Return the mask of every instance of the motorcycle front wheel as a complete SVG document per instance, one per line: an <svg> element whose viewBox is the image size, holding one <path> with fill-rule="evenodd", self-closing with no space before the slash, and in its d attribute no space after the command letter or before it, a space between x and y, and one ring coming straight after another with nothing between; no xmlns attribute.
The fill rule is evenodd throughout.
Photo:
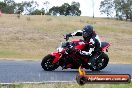
<svg viewBox="0 0 132 88"><path fill-rule="evenodd" d="M49 54L43 58L41 64L42 68L46 71L52 71L58 68L59 66L59 64L58 63L52 64L52 62L55 57Z"/></svg>

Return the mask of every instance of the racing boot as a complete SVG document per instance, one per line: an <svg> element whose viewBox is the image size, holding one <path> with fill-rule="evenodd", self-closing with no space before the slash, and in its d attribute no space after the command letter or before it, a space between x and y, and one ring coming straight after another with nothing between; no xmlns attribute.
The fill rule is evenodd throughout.
<svg viewBox="0 0 132 88"><path fill-rule="evenodd" d="M92 58L91 60L90 58L90 62L89 60L88 64L91 68L96 69L95 62L96 61Z"/></svg>
<svg viewBox="0 0 132 88"><path fill-rule="evenodd" d="M97 63L95 63L97 59L97 55L92 55L89 60L88 64L91 68L96 69L96 68L95 64Z"/></svg>

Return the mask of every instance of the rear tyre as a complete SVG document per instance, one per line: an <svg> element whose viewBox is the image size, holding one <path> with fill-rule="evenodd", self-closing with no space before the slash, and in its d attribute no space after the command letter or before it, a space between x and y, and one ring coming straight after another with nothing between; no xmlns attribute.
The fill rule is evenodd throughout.
<svg viewBox="0 0 132 88"><path fill-rule="evenodd" d="M51 71L56 69L60 66L59 65L58 63L52 64L52 62L55 57L49 54L43 58L41 64L42 68L46 71Z"/></svg>
<svg viewBox="0 0 132 88"><path fill-rule="evenodd" d="M95 62L93 66L95 67L93 68L94 67L90 67L90 70L95 71L99 71L105 68L107 65L109 61L109 58L107 54L103 53L102 54Z"/></svg>

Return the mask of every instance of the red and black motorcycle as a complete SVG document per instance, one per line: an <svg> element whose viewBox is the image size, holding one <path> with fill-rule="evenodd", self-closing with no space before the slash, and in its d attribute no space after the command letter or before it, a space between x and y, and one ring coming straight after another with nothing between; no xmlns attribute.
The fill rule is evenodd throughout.
<svg viewBox="0 0 132 88"><path fill-rule="evenodd" d="M56 52L53 52L49 54L42 59L41 65L43 69L47 71L51 71L56 69L60 66L64 69L70 68L73 69L78 69L80 65L81 66L86 69L89 69L93 71L98 71L104 69L107 65L109 61L109 58L107 54L105 53L108 52L108 48L110 45L109 43L105 42L101 42L101 47L99 51L95 51L97 52L94 54L96 59L95 60L94 65L93 63L94 67L94 68L88 65L88 61L89 61L88 57L84 56L85 55L81 55L76 51L79 50L83 50L86 44L82 41L84 40L74 40L70 42L69 42L66 40L65 42L61 43L62 44L58 47Z"/></svg>

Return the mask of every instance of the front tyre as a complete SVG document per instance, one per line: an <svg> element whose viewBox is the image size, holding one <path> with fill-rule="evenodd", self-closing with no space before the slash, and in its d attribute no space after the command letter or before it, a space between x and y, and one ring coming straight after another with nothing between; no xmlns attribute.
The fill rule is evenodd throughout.
<svg viewBox="0 0 132 88"><path fill-rule="evenodd" d="M107 65L109 61L109 58L107 54L103 53L102 54L97 60L96 60L94 64L94 68L92 67L91 66L90 70L95 71L99 71L105 68Z"/></svg>
<svg viewBox="0 0 132 88"><path fill-rule="evenodd" d="M43 58L41 64L42 68L47 71L51 71L56 69L60 66L59 65L58 63L52 64L52 62L55 57L49 54Z"/></svg>

